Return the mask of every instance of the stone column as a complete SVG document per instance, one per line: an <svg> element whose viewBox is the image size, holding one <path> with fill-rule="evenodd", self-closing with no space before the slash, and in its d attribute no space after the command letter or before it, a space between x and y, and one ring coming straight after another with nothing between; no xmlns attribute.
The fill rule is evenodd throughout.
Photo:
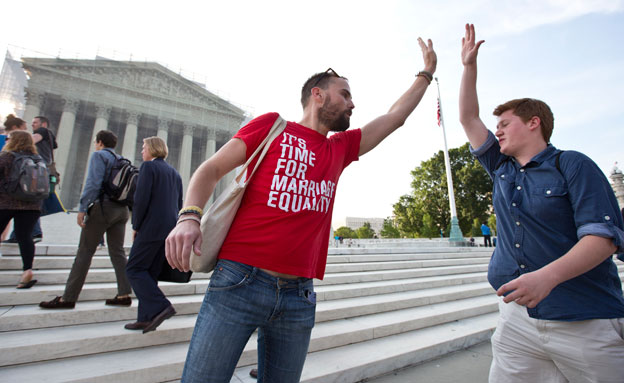
<svg viewBox="0 0 624 383"><path fill-rule="evenodd" d="M40 115L41 110L45 96L44 94L33 90L26 90L26 107L23 118L27 123L30 129L31 123L34 117Z"/></svg>
<svg viewBox="0 0 624 383"><path fill-rule="evenodd" d="M139 113L131 111L132 112L128 112L127 121L121 155L128 159L133 163L135 163L138 128L138 122L140 115Z"/></svg>
<svg viewBox="0 0 624 383"><path fill-rule="evenodd" d="M209 129L208 131L208 135L206 144L206 148L205 159L203 160L207 160L216 153L216 134L214 129Z"/></svg>
<svg viewBox="0 0 624 383"><path fill-rule="evenodd" d="M183 137L179 163L180 175L182 179L183 185L184 190L186 191L190 179L191 173L191 167L193 136L194 127L187 123L183 123Z"/></svg>
<svg viewBox="0 0 624 383"><path fill-rule="evenodd" d="M205 160L207 160L211 157L216 153L216 133L214 129L208 129L208 135L207 139L206 146ZM208 201L206 206L210 206L214 202L215 198L218 193L219 185L218 187L218 183L215 188Z"/></svg>
<svg viewBox="0 0 624 383"><path fill-rule="evenodd" d="M87 165L85 168L83 180L85 180L88 172L88 164L92 155L94 151L94 144L97 134L101 130L106 130L108 127L108 121L112 108L105 106L96 106L96 120L93 128L92 135L91 139L89 143L89 152L87 158Z"/></svg>
<svg viewBox="0 0 624 383"><path fill-rule="evenodd" d="M169 124L170 120L161 118L160 117L157 121L158 127L157 136L167 143L168 135Z"/></svg>
<svg viewBox="0 0 624 383"><path fill-rule="evenodd" d="M61 175L61 179L67 179L66 174L67 165L71 146L76 114L80 105L80 101L76 99L64 98L63 100L63 111L56 136L58 147L55 153L55 160L57 169Z"/></svg>

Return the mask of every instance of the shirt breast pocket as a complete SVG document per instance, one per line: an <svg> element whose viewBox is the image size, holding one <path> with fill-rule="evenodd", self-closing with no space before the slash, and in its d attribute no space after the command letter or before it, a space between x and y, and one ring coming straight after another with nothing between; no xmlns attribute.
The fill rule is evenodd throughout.
<svg viewBox="0 0 624 383"><path fill-rule="evenodd" d="M570 202L568 198L568 189L562 186L547 186L535 188L531 196L531 210L534 216L544 219L556 219L558 220L573 217L573 214Z"/></svg>

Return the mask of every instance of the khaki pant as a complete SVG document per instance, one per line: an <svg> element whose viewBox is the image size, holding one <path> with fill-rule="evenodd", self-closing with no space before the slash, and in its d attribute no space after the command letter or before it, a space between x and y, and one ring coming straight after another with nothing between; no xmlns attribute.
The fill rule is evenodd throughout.
<svg viewBox="0 0 624 383"><path fill-rule="evenodd" d="M560 382L605 382L620 383L624 382L624 318L612 319L600 319L570 322L533 319L529 317L526 308L515 303L506 304L501 300L499 304L500 316L497 328L492 337L493 360L489 376L489 383L511 382L518 383L537 382L541 383Z"/></svg>
<svg viewBox="0 0 624 383"><path fill-rule="evenodd" d="M105 199L101 204L98 200L91 208L85 226L81 231L79 247L66 284L63 300L69 302L76 302L84 284L94 254L100 241L106 232L106 241L110 258L116 275L118 290L118 295L126 295L131 293L131 288L125 272L127 257L123 248L126 222L129 218L129 211L127 207Z"/></svg>

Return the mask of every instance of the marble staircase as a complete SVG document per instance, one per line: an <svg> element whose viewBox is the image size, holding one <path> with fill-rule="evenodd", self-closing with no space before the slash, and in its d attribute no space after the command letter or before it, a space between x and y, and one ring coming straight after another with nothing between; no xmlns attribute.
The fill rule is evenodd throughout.
<svg viewBox="0 0 624 383"><path fill-rule="evenodd" d="M489 339L497 321L497 298L485 278L491 249L481 248L421 247L410 248L350 248L330 249L325 280L315 282L317 297L317 323L313 331L309 352L301 382L356 382L439 356ZM137 301L130 307L117 308L104 305L104 299L116 295L114 272L104 249L97 252L84 288L75 309L45 310L39 308L38 303L62 294L75 251L71 246L38 246L34 272L39 284L28 290L14 289L20 274L21 263L16 246L2 245L0 261L0 382L170 382L179 380L196 317L211 275L196 273L189 284L161 283L162 288L179 314L164 322L155 332L146 334L125 330L122 326L136 318ZM247 374L256 362L256 339L254 334L245 348L232 382L255 382Z"/></svg>

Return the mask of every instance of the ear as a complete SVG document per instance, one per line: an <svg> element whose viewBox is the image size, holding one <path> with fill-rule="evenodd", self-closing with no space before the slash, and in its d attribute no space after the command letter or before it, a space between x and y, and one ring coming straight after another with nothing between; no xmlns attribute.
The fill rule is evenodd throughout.
<svg viewBox="0 0 624 383"><path fill-rule="evenodd" d="M530 118L527 124L529 128L529 130L533 131L537 129L540 129L541 124L541 120L539 117L535 116L534 116Z"/></svg>
<svg viewBox="0 0 624 383"><path fill-rule="evenodd" d="M322 104L324 97L324 91L321 89L317 87L315 87L310 90L311 94L311 97L314 101Z"/></svg>

